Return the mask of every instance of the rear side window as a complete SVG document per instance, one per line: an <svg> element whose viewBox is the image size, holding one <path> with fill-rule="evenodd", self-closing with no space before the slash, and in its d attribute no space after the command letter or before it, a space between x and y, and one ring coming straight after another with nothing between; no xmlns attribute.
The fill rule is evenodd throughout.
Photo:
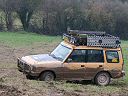
<svg viewBox="0 0 128 96"><path fill-rule="evenodd" d="M107 62L110 63L119 63L119 58L118 51L106 51Z"/></svg>
<svg viewBox="0 0 128 96"><path fill-rule="evenodd" d="M89 50L87 51L87 55L88 57L87 62L104 62L103 50Z"/></svg>

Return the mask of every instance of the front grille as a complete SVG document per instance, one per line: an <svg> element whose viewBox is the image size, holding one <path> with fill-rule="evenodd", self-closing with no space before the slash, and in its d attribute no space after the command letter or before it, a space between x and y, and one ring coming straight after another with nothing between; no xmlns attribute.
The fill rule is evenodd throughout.
<svg viewBox="0 0 128 96"><path fill-rule="evenodd" d="M29 71L30 70L30 66L29 65L24 63L24 70Z"/></svg>
<svg viewBox="0 0 128 96"><path fill-rule="evenodd" d="M18 65L17 65L20 71L29 71L30 70L30 66L24 62L18 59L18 63L17 61Z"/></svg>

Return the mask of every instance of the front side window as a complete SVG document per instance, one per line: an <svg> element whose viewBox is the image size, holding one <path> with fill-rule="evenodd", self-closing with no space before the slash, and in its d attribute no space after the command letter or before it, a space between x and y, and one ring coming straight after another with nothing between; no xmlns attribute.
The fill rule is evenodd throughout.
<svg viewBox="0 0 128 96"><path fill-rule="evenodd" d="M107 62L110 63L119 63L119 56L117 51L106 51Z"/></svg>
<svg viewBox="0 0 128 96"><path fill-rule="evenodd" d="M87 62L104 62L103 50L88 50L87 54L88 58Z"/></svg>
<svg viewBox="0 0 128 96"><path fill-rule="evenodd" d="M58 44L58 47L50 54L52 57L61 61L63 61L72 50L72 49L62 45L61 43L59 46Z"/></svg>
<svg viewBox="0 0 128 96"><path fill-rule="evenodd" d="M69 57L68 56L68 60L70 60L70 62L86 62L86 50L73 50L73 51Z"/></svg>

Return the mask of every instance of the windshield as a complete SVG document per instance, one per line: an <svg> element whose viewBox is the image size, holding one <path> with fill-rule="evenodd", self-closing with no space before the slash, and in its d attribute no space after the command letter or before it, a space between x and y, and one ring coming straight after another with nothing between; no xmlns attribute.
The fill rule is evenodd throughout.
<svg viewBox="0 0 128 96"><path fill-rule="evenodd" d="M59 46L58 44L58 46L51 54L52 57L57 59L61 61L63 61L71 51L71 48L66 47L60 44Z"/></svg>

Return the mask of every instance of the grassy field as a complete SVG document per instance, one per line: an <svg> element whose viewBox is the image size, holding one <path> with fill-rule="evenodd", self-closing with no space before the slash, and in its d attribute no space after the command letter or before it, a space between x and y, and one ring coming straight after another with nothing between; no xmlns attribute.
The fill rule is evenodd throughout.
<svg viewBox="0 0 128 96"><path fill-rule="evenodd" d="M22 56L26 55L42 53L46 53L52 51L56 46L60 41L61 43L61 37L59 36L52 36L38 35L33 33L19 32L15 33L7 32L0 32L0 79L0 84L8 87L10 88L2 87L0 85L0 92L4 90L6 92L10 92L9 90L13 87L19 89L17 90L21 92L20 93L16 93L16 95L8 95L9 94L14 94L12 92L7 94L7 95L8 96L15 96L18 94L25 96L31 96L33 93L34 95L33 96L102 96L120 96L124 95L127 96L128 94L128 75L127 77L128 71L128 41L122 41L122 45L125 65L126 77L122 79L114 80L112 80L112 82L109 86L103 87L105 86L96 86L89 82L79 83L78 84L74 83L67 83L64 81L57 81L48 83L40 81L34 80L29 80L24 77L24 75L17 71L16 60L16 58ZM2 95L5 96L6 96L6 95ZM0 94L2 96L1 93Z"/></svg>
<svg viewBox="0 0 128 96"><path fill-rule="evenodd" d="M124 79L128 84L128 41L122 41L121 48L122 46L124 60L125 68L124 66L126 73L126 77Z"/></svg>
<svg viewBox="0 0 128 96"><path fill-rule="evenodd" d="M10 33L12 32L0 32L0 42L5 44L6 45L13 47L20 47L29 46L35 43L47 43L45 44L51 43L58 42L62 39L61 38L60 36L51 36L39 35L34 33L20 32Z"/></svg>

